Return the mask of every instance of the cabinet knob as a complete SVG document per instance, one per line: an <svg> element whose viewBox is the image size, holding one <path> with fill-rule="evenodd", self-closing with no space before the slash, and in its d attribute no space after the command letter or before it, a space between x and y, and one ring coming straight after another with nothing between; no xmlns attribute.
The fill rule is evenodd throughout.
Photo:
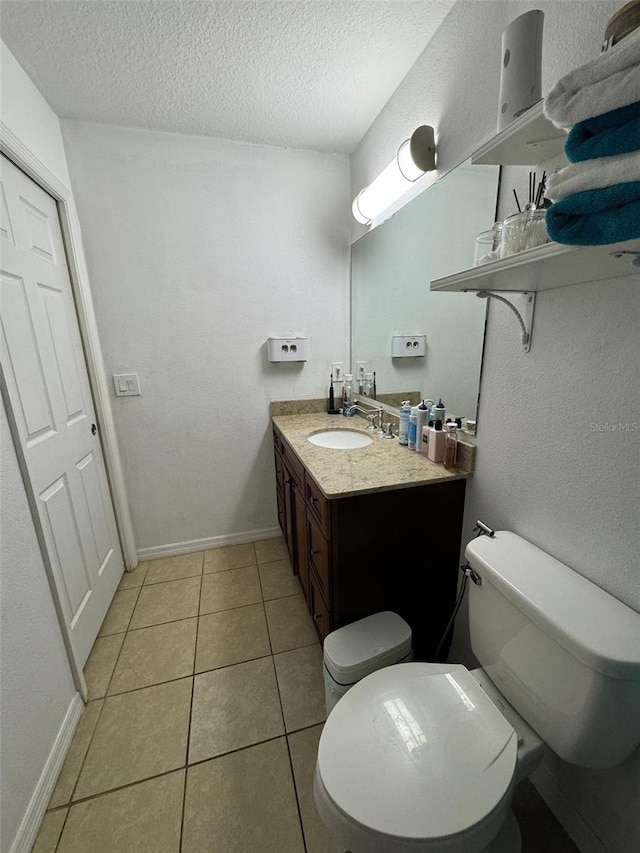
<svg viewBox="0 0 640 853"><path fill-rule="evenodd" d="M320 549L315 549L311 548L310 550L310 554L313 558L313 556L320 553Z"/></svg>

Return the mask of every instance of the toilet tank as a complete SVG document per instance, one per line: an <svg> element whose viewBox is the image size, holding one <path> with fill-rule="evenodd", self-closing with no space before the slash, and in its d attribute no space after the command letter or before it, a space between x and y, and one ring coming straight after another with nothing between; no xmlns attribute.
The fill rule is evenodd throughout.
<svg viewBox="0 0 640 853"><path fill-rule="evenodd" d="M499 530L493 538L481 536L469 543L464 554L480 578L480 584L469 583L469 617L471 644L474 654L498 689L557 754L571 764L594 768L611 767L624 761L640 743L640 615L579 574L514 533Z"/></svg>

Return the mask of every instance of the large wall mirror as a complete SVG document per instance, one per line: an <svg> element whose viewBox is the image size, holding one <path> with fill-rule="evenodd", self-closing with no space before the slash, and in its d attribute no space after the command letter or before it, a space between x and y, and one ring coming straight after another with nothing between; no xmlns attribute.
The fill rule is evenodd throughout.
<svg viewBox="0 0 640 853"><path fill-rule="evenodd" d="M476 233L490 228L494 222L499 175L499 166L473 166L466 161L428 188L389 219L354 243L352 247L352 321L351 362L355 380L357 375L356 362L366 362L366 372L376 372L377 399L396 406L402 398L442 398L448 411L469 419L476 416L485 322L486 302L471 294L430 292L429 281L473 266ZM426 353L424 357L392 358L391 340L393 335L412 336L426 335Z"/></svg>

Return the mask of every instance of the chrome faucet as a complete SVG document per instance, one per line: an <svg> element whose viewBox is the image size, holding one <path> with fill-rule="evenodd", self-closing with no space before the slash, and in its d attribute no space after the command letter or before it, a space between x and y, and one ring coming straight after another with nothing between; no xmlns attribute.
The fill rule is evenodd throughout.
<svg viewBox="0 0 640 853"><path fill-rule="evenodd" d="M374 430L382 430L382 418L384 410L382 407L376 409L372 412L370 409L366 409L356 404L352 404L347 410L347 415L352 415L356 410L366 415L369 421L369 429ZM375 420L377 416L379 419L379 423L376 427Z"/></svg>

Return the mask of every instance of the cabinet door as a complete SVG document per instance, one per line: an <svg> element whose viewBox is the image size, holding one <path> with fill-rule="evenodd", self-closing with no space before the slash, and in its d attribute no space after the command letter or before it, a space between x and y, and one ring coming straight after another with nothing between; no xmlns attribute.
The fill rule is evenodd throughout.
<svg viewBox="0 0 640 853"><path fill-rule="evenodd" d="M317 485L307 473L306 480L306 495L308 506L312 510L320 528L327 537L331 538L331 515L330 502L326 499Z"/></svg>
<svg viewBox="0 0 640 853"><path fill-rule="evenodd" d="M295 532L295 560L293 564L294 572L298 574L299 581L306 599L309 603L309 568L307 556L306 513L306 509L303 492L293 482L292 487L293 509L293 520Z"/></svg>
<svg viewBox="0 0 640 853"><path fill-rule="evenodd" d="M283 460L281 453L274 447L274 457L276 481L277 489L284 495L284 478L285 480Z"/></svg>
<svg viewBox="0 0 640 853"><path fill-rule="evenodd" d="M286 525L286 521L285 502L284 495L278 490L276 490L277 512L278 518L278 522L283 534L285 541L287 536Z"/></svg>
<svg viewBox="0 0 640 853"><path fill-rule="evenodd" d="M312 568L309 573L309 600L310 610L314 624L320 640L322 642L331 629L330 614L323 597L318 588L318 578Z"/></svg>
<svg viewBox="0 0 640 853"><path fill-rule="evenodd" d="M296 567L295 538L294 513L293 492L293 478L286 462L283 459L284 477L284 498L285 520L285 538L291 562L295 573Z"/></svg>
<svg viewBox="0 0 640 853"><path fill-rule="evenodd" d="M322 594L327 605L331 602L331 568L330 547L312 514L308 509L307 514L307 543L309 559L309 566L315 575L315 586Z"/></svg>

